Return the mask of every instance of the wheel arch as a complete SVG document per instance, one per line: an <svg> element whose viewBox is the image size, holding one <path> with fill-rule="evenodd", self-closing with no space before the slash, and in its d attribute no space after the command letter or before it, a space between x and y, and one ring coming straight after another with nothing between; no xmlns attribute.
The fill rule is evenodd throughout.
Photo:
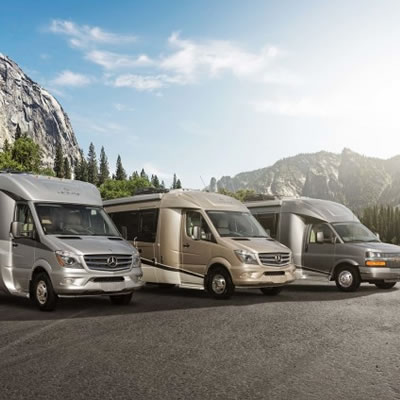
<svg viewBox="0 0 400 400"><path fill-rule="evenodd" d="M337 270L342 267L345 266L349 266L354 267L356 268L359 275L360 275L359 266L359 264L353 260L351 259L343 259L345 260L341 260L336 263L333 269L330 277L330 281L334 281L336 277Z"/></svg>

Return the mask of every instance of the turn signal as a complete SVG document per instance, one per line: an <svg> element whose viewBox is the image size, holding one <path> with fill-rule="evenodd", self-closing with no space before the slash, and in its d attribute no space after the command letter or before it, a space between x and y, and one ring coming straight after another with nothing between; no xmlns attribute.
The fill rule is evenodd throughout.
<svg viewBox="0 0 400 400"><path fill-rule="evenodd" d="M375 267L385 267L386 265L386 261L376 260L370 260L366 261L366 266Z"/></svg>

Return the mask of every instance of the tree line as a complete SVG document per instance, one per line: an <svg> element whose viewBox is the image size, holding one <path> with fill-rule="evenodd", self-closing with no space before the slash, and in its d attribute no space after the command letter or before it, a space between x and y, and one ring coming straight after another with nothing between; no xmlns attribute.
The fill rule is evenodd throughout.
<svg viewBox="0 0 400 400"><path fill-rule="evenodd" d="M73 165L71 165L69 156L63 154L63 150L61 144L56 145L55 159L53 168L42 168L42 152L39 144L35 143L32 138L28 137L26 133L23 134L19 125L17 124L14 143L10 144L6 138L0 153L0 169L34 173L62 178L78 180L95 184L99 189L103 199L110 199L120 197L132 196L139 190L147 188L161 189L167 189L164 181L154 174L149 176L143 168L140 172L134 171L129 177L123 165L120 155L118 155L115 168L115 173L111 174L107 155L103 146L101 147L99 161L98 161L95 147L93 143L90 143L86 158L82 150L80 159L73 160ZM182 188L181 180L174 173L171 189L178 189Z"/></svg>

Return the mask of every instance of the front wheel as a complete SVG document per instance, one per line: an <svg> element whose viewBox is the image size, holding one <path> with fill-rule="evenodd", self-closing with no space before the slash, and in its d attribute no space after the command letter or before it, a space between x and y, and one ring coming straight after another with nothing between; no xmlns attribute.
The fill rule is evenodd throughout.
<svg viewBox="0 0 400 400"><path fill-rule="evenodd" d="M396 282L391 282L379 281L381 282L376 282L374 283L377 288L381 289L385 289L387 290L393 288L396 284Z"/></svg>
<svg viewBox="0 0 400 400"><path fill-rule="evenodd" d="M348 266L342 266L337 269L336 274L335 282L338 289L345 292L354 292L360 287L361 281L359 273L356 267Z"/></svg>
<svg viewBox="0 0 400 400"><path fill-rule="evenodd" d="M208 274L206 287L209 294L213 297L217 299L227 299L231 297L234 292L234 286L231 278L229 273L224 267L218 267L211 270Z"/></svg>
<svg viewBox="0 0 400 400"><path fill-rule="evenodd" d="M279 286L281 287L274 287L260 288L261 292L265 295L270 296L275 296L279 294L283 289L283 287Z"/></svg>
<svg viewBox="0 0 400 400"><path fill-rule="evenodd" d="M133 294L134 293L126 293L128 294L115 295L111 295L110 298L111 303L115 305L128 305L131 301Z"/></svg>
<svg viewBox="0 0 400 400"><path fill-rule="evenodd" d="M31 299L36 306L42 311L52 311L55 309L58 299L58 297L54 290L50 279L46 272L40 272L34 276L32 283L31 290Z"/></svg>

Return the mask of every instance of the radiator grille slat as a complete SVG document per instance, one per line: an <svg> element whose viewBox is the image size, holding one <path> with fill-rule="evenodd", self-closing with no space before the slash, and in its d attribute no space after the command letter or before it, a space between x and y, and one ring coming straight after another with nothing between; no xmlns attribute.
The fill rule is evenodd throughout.
<svg viewBox="0 0 400 400"><path fill-rule="evenodd" d="M259 253L258 255L260 260L263 265L270 266L276 266L278 267L288 265L290 262L290 253Z"/></svg>
<svg viewBox="0 0 400 400"><path fill-rule="evenodd" d="M84 257L87 267L92 270L101 271L106 271L110 272L128 270L132 267L132 255L116 254L102 254L100 255L87 255Z"/></svg>

